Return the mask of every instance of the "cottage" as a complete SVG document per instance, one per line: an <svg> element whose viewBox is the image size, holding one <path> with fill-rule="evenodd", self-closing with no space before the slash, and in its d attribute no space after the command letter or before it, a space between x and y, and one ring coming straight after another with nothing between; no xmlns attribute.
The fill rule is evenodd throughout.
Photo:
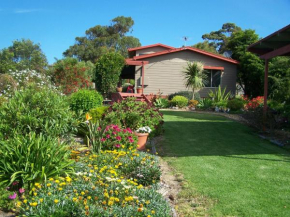
<svg viewBox="0 0 290 217"><path fill-rule="evenodd" d="M201 61L204 65L205 72L208 76L207 86L198 91L202 97L206 97L210 89L211 90L215 90L220 84L222 88L226 87L228 91L235 93L236 87L237 67L238 61L219 55L204 51L191 47L176 48L161 44L155 44L153 45L145 46L128 49L129 57L126 61L127 66L122 73L121 77L126 78L135 79L135 90L137 86L142 86L144 94L156 93L160 90L163 95L166 95L180 91L184 91L188 90L185 86L185 81L182 73L188 61Z"/></svg>

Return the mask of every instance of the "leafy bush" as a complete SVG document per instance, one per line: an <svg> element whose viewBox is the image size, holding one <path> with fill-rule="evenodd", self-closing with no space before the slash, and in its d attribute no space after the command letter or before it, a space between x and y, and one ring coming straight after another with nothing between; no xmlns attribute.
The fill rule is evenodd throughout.
<svg viewBox="0 0 290 217"><path fill-rule="evenodd" d="M170 105L170 103L168 99L164 98L156 98L154 103L153 103L156 108L168 108Z"/></svg>
<svg viewBox="0 0 290 217"><path fill-rule="evenodd" d="M263 107L264 102L264 98L263 96L259 96L250 100L246 97L244 97L244 99L247 103L246 102L245 108L249 110L253 110L259 107Z"/></svg>
<svg viewBox="0 0 290 217"><path fill-rule="evenodd" d="M14 131L24 135L33 131L39 134L41 133L47 136L51 136L67 138L71 136L76 130L78 124L73 112L71 112L68 104L66 98L60 95L56 92L47 88L39 88L36 86L28 86L25 90L16 92L14 96L10 99L8 103L3 104L0 108L0 139L8 138L14 135Z"/></svg>
<svg viewBox="0 0 290 217"><path fill-rule="evenodd" d="M104 119L107 124L113 124L121 126L124 128L129 128L133 130L133 131L139 128L139 127L148 126L153 130L150 136L152 136L160 134L162 130L163 119L162 115L159 110L151 106L144 102L136 101L136 98L130 97L118 103L115 103L110 107L105 115Z"/></svg>
<svg viewBox="0 0 290 217"><path fill-rule="evenodd" d="M227 108L228 108L232 111L237 111L242 109L243 107L244 109L244 101L242 99L234 98L236 99L229 100L227 104Z"/></svg>
<svg viewBox="0 0 290 217"><path fill-rule="evenodd" d="M103 134L103 138L101 138L101 142L102 150L116 150L114 149L121 150L132 150L136 149L138 140L136 136L131 130L130 128L124 129L120 128L116 125L110 125L108 126L107 126Z"/></svg>
<svg viewBox="0 0 290 217"><path fill-rule="evenodd" d="M123 56L121 54L114 52L110 52L106 54L105 54L98 59L96 63L96 72L95 77L96 87L98 91L105 95L110 94L108 93L114 92L120 77L121 71L125 64L125 60Z"/></svg>
<svg viewBox="0 0 290 217"><path fill-rule="evenodd" d="M92 118L92 122L95 123L101 119L103 115L109 108L108 106L99 106L101 107L94 108L89 110L89 114L90 114Z"/></svg>
<svg viewBox="0 0 290 217"><path fill-rule="evenodd" d="M219 108L220 109L224 110L228 107L227 106L228 101L226 100L220 100L222 101L214 102L213 101L213 105Z"/></svg>
<svg viewBox="0 0 290 217"><path fill-rule="evenodd" d="M2 96L11 97L11 96L17 88L17 83L11 75L7 74L0 74L0 96Z"/></svg>
<svg viewBox="0 0 290 217"><path fill-rule="evenodd" d="M86 112L93 108L95 108L102 105L103 99L102 95L97 92L98 91L92 90L82 89L74 93L70 96L70 106L73 111L77 112L81 111Z"/></svg>
<svg viewBox="0 0 290 217"><path fill-rule="evenodd" d="M66 59L59 60L50 68L50 72L56 85L60 87L63 91L64 94L70 94L82 88L88 88L92 87L92 80L94 76L94 64L88 61L89 62L80 62L75 58L64 58Z"/></svg>
<svg viewBox="0 0 290 217"><path fill-rule="evenodd" d="M186 97L182 96L174 96L170 103L171 103L172 106L179 106L177 107L182 108L186 106L187 106L188 102L188 99Z"/></svg>
<svg viewBox="0 0 290 217"><path fill-rule="evenodd" d="M20 187L28 187L29 191L35 182L41 182L46 180L50 177L54 177L58 175L61 175L72 172L70 165L74 162L68 159L70 153L68 150L67 146L56 138L48 136L44 137L42 134L38 135L34 132L27 136L15 135L14 138L0 142L0 153L1 157L0 166L0 183L9 186L14 182L18 182Z"/></svg>
<svg viewBox="0 0 290 217"><path fill-rule="evenodd" d="M207 98L204 98L200 100L198 105L196 106L199 108L203 110L207 110L211 108L212 108L213 104L213 101L211 99Z"/></svg>
<svg viewBox="0 0 290 217"><path fill-rule="evenodd" d="M180 91L169 95L168 98L170 100L171 100L176 96L183 96L187 98L189 100L191 100L193 95L193 92L191 91Z"/></svg>

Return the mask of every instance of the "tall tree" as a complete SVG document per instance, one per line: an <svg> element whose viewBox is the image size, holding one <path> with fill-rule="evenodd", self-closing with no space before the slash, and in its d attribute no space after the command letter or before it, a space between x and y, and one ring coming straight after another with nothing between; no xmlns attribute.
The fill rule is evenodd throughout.
<svg viewBox="0 0 290 217"><path fill-rule="evenodd" d="M218 53L222 54L226 51L228 50L227 47L229 37L235 32L240 31L241 31L241 28L237 26L233 23L225 23L220 30L215 31L202 35L202 37L204 40L208 40L210 45L215 47L215 48L218 52Z"/></svg>
<svg viewBox="0 0 290 217"><path fill-rule="evenodd" d="M213 53L217 53L216 54L218 53L215 47L215 46L208 42L208 40L204 40L206 41L200 42L192 46L193 47L198 48L198 49Z"/></svg>
<svg viewBox="0 0 290 217"><path fill-rule="evenodd" d="M252 44L256 42L259 38L255 31L250 29L245 29L247 30L242 30L234 32L231 36L228 41L227 48L233 51L232 58L239 61L238 70L238 82L244 87L244 91L246 95L253 97L260 95L263 95L263 83L264 65L264 61L254 54L247 51L247 47Z"/></svg>
<svg viewBox="0 0 290 217"><path fill-rule="evenodd" d="M21 70L28 69L35 70L41 72L43 72L47 66L48 65L46 57L42 51L39 44L34 44L31 40L27 39L23 39L19 41L20 40L13 41L13 45L0 51L0 73L6 73L10 70Z"/></svg>
<svg viewBox="0 0 290 217"><path fill-rule="evenodd" d="M138 39L132 36L126 36L127 32L132 32L132 27L135 23L131 17L117 16L119 17L114 18L109 26L104 26L98 25L89 29L85 31L86 36L82 37L76 37L76 43L64 52L64 56L70 57L74 57L82 61L90 61L94 63L104 54L109 52L116 51L120 52L124 57L127 57L127 49L131 47L136 47L141 45Z"/></svg>

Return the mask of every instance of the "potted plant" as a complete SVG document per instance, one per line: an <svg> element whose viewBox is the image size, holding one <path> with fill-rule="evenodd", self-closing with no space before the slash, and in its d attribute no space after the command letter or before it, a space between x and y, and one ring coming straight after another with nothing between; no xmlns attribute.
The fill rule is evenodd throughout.
<svg viewBox="0 0 290 217"><path fill-rule="evenodd" d="M137 135L138 139L138 144L137 142L138 146L137 149L140 150L145 150L147 139L149 134L152 130L151 131L150 127L146 126L145 127L141 127L139 128L135 131L135 135Z"/></svg>
<svg viewBox="0 0 290 217"><path fill-rule="evenodd" d="M117 85L116 90L118 92L122 92L122 84L120 80Z"/></svg>
<svg viewBox="0 0 290 217"><path fill-rule="evenodd" d="M137 93L141 94L143 89L142 90L142 86L137 86Z"/></svg>

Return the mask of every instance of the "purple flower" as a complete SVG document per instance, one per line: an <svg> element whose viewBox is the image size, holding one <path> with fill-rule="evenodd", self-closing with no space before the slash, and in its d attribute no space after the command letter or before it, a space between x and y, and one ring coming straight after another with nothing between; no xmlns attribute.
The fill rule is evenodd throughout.
<svg viewBox="0 0 290 217"><path fill-rule="evenodd" d="M116 148L120 148L122 146L120 144L116 144L115 146Z"/></svg>
<svg viewBox="0 0 290 217"><path fill-rule="evenodd" d="M20 188L19 191L20 194L22 194L26 191L25 190L24 188Z"/></svg>
<svg viewBox="0 0 290 217"><path fill-rule="evenodd" d="M110 136L108 133L106 136L109 140Z"/></svg>
<svg viewBox="0 0 290 217"><path fill-rule="evenodd" d="M107 140L104 138L101 139L102 143L103 142Z"/></svg>
<svg viewBox="0 0 290 217"><path fill-rule="evenodd" d="M123 129L123 132L126 133L128 131L125 129Z"/></svg>
<svg viewBox="0 0 290 217"><path fill-rule="evenodd" d="M127 128L127 131L130 133L132 133L132 130L129 128Z"/></svg>
<svg viewBox="0 0 290 217"><path fill-rule="evenodd" d="M14 186L18 184L20 182L16 181L11 184Z"/></svg>
<svg viewBox="0 0 290 217"><path fill-rule="evenodd" d="M9 195L8 198L12 200L16 199L17 195L14 191L14 194L13 195Z"/></svg>
<svg viewBox="0 0 290 217"><path fill-rule="evenodd" d="M112 133L115 135L118 133L114 131Z"/></svg>
<svg viewBox="0 0 290 217"><path fill-rule="evenodd" d="M118 136L115 138L119 141L122 139L120 138L122 137Z"/></svg>

